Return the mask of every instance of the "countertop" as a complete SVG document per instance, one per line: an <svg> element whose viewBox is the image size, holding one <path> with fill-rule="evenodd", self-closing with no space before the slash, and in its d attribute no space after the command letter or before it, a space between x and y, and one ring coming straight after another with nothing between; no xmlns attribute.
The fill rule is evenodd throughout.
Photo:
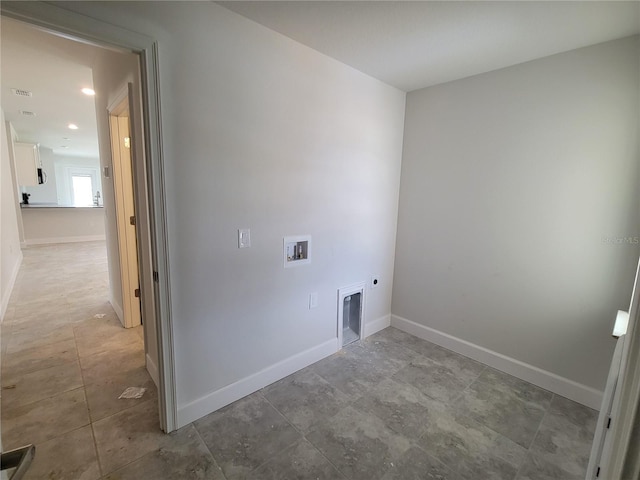
<svg viewBox="0 0 640 480"><path fill-rule="evenodd" d="M95 206L97 205L83 206L63 205L47 203L30 203L28 204L20 203L21 208L25 209L38 208L55 208L76 209L99 208L103 208L103 205Z"/></svg>

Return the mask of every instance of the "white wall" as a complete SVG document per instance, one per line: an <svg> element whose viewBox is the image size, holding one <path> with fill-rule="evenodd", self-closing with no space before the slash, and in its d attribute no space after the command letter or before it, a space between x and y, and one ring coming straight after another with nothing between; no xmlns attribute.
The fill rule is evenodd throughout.
<svg viewBox="0 0 640 480"><path fill-rule="evenodd" d="M92 175L93 197L100 191L100 205L103 205L103 189L101 183L101 171L99 158L74 157L58 155L54 155L54 165L53 178L49 178L55 182L57 193L56 202L61 205L74 205L73 190L73 186L71 178L74 174Z"/></svg>
<svg viewBox="0 0 640 480"><path fill-rule="evenodd" d="M49 208L28 207L21 208L26 245L47 244L86 241L105 240L104 219L104 212L102 208L83 207Z"/></svg>
<svg viewBox="0 0 640 480"><path fill-rule="evenodd" d="M392 310L393 314L595 389L603 389L614 345L611 333L616 309L627 310L638 256L639 220L639 38L634 37L576 50L408 94ZM611 244L603 238L632 237L632 243Z"/></svg>
<svg viewBox="0 0 640 480"><path fill-rule="evenodd" d="M12 159L9 152L9 147L11 143L11 137L8 133L3 110L0 121L1 125L0 142L0 243L0 321L4 317L22 258L18 228L18 203L15 193L11 165Z"/></svg>
<svg viewBox="0 0 640 480"><path fill-rule="evenodd" d="M31 194L29 201L31 203L57 203L58 199L58 195L56 187L56 183L54 161L54 152L49 148L40 146L39 151L42 167L47 176L47 182L43 184L32 186L22 187L24 192Z"/></svg>
<svg viewBox="0 0 640 480"><path fill-rule="evenodd" d="M104 174L104 167L108 167L110 178L102 176L103 196L106 214L105 224L107 235L107 244L109 255L109 268L111 295L111 302L115 304L116 310L123 311L123 300L119 253L115 197L108 110L120 97L127 88L128 82L133 85L134 97L140 98L139 59L137 55L106 50L101 50L96 56L93 67L93 85L97 92L96 99L97 124L100 149L101 166ZM155 317L153 317L154 303L151 260L150 255L143 255L138 260L144 282L141 286L142 294L142 307L145 335L145 346L148 370L157 383L158 353ZM137 195L143 199L146 195L146 176L144 160L141 120L142 116L140 102L136 101L131 115L134 156L134 181ZM138 231L146 241L143 243L149 243L149 222L147 210L136 204L136 220Z"/></svg>
<svg viewBox="0 0 640 480"><path fill-rule="evenodd" d="M405 94L212 3L96 4L70 2L64 6L157 38L159 46L160 84L166 175L172 305L180 425L236 398L235 385L266 368L314 348L328 345L336 349L337 289L380 273L382 284L367 294L366 321L389 318ZM283 236L310 233L313 237L313 263L303 267L283 269ZM251 228L252 248L237 249L237 228ZM308 310L308 295L318 291L319 306Z"/></svg>
<svg viewBox="0 0 640 480"><path fill-rule="evenodd" d="M110 296L112 302L117 311L123 311L122 288L117 234L116 209L113 181L113 176L104 177L104 167L108 167L108 171L112 172L108 109L113 92L126 84L130 69L136 70L135 55L120 55L115 52L105 51L96 55L95 63L92 70L94 87L97 93L95 98L100 155L102 191L105 213L105 226L109 264L109 274Z"/></svg>
<svg viewBox="0 0 640 480"><path fill-rule="evenodd" d="M68 206L73 204L73 187L71 183L71 177L72 173L95 174L94 194L98 191L103 194L101 185L100 162L98 158L75 157L56 154L49 148L40 146L39 150L43 169L48 179L44 184L26 187L22 187L24 191L31 194L29 201L31 204L42 203L58 204Z"/></svg>

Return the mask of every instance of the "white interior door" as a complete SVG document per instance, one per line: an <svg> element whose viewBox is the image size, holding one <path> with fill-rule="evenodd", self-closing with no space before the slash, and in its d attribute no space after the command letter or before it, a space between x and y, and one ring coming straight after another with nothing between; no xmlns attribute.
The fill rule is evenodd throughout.
<svg viewBox="0 0 640 480"><path fill-rule="evenodd" d="M127 92L113 109L109 111L111 137L113 178L116 203L116 211L121 278L122 282L123 312L124 317L122 321L125 328L135 327L141 324L139 277L136 238L136 234L132 166L129 102L129 96Z"/></svg>

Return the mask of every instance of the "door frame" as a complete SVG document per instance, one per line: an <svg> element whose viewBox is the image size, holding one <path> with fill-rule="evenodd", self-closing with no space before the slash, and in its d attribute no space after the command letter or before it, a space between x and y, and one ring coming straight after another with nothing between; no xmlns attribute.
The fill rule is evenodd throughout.
<svg viewBox="0 0 640 480"><path fill-rule="evenodd" d="M134 121L130 107L132 88L127 83L107 108L109 121L111 161L116 211L116 228L117 232L122 296L122 320L124 328L131 328L141 325L141 308L140 293L136 296L135 291L141 291L139 256L138 248L142 248L146 242L140 242L137 237L141 236L135 221L138 217L136 213L136 199L134 175L134 168L136 159L132 125ZM122 145L121 118L127 118L126 133L130 143L128 147ZM129 151L124 159L123 151ZM135 222L131 222L129 217L133 218Z"/></svg>
<svg viewBox="0 0 640 480"><path fill-rule="evenodd" d="M632 442L639 440L633 436L638 434L638 408L640 404L640 260L637 269L629 311L628 322L626 332L619 341L623 341L618 381L612 401L612 405L610 417L611 424L602 448L599 465L593 465L600 468L600 478L606 479L621 478L637 478L640 463L636 455L629 448Z"/></svg>
<svg viewBox="0 0 640 480"><path fill-rule="evenodd" d="M175 375L175 364L170 292L170 283L164 171L159 82L158 49L157 41L147 36L39 1L27 2L2 1L0 5L0 14L38 27L51 33L89 44L138 54L140 61L145 156L144 160L147 171L147 179L152 262L158 354L158 394L160 427L167 433L177 429L177 409Z"/></svg>

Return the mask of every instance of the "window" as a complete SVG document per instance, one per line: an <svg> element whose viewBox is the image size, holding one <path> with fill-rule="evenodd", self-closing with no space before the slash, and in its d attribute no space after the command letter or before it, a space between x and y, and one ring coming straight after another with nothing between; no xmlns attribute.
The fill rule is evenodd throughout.
<svg viewBox="0 0 640 480"><path fill-rule="evenodd" d="M93 196L92 179L90 175L72 175L73 201L73 205L77 207L82 206L93 206Z"/></svg>

